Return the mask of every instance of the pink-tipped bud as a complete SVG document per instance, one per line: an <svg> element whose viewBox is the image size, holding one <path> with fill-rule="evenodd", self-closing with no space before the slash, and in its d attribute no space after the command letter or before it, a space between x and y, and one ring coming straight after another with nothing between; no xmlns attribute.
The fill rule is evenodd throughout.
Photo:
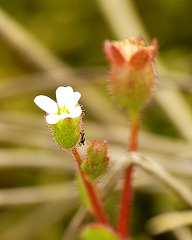
<svg viewBox="0 0 192 240"><path fill-rule="evenodd" d="M81 166L82 171L86 173L87 173L87 179L89 180L93 180L102 175L107 170L109 163L109 157L107 157L107 142L105 141L101 142L97 142L93 141L90 145L87 150L87 159L84 160Z"/></svg>
<svg viewBox="0 0 192 240"><path fill-rule="evenodd" d="M110 63L111 68L110 69L109 82L112 94L114 95L118 103L131 112L138 112L148 101L151 97L155 84L155 79L156 77L154 67L154 61L157 51L157 41L155 38L151 43L151 45L147 45L145 41L141 38L134 38L130 41L126 40L122 41L112 41L106 40L104 44L104 49L107 57Z"/></svg>
<svg viewBox="0 0 192 240"><path fill-rule="evenodd" d="M91 164L95 166L96 165L101 163L107 155L107 143L106 141L100 142L96 142L94 140L88 148L87 151L87 156Z"/></svg>

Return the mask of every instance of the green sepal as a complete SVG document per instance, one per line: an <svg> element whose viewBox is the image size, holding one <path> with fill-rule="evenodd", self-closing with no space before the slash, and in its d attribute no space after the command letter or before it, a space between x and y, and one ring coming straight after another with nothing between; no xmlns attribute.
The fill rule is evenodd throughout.
<svg viewBox="0 0 192 240"><path fill-rule="evenodd" d="M88 174L92 173L93 169L91 164L88 159L85 159L81 165L81 168L84 173L90 173Z"/></svg>
<svg viewBox="0 0 192 240"><path fill-rule="evenodd" d="M80 174L77 174L76 176L77 188L81 199L84 205L92 212L92 209L88 194L87 193L84 183Z"/></svg>
<svg viewBox="0 0 192 240"><path fill-rule="evenodd" d="M52 132L54 139L62 148L67 149L71 149L75 147L79 142L80 140L81 122L81 117L77 117L79 118L68 118L59 120L56 124L50 124L51 129L52 127Z"/></svg>
<svg viewBox="0 0 192 240"><path fill-rule="evenodd" d="M90 225L89 225L83 230L81 235L83 240L120 240L120 236L119 238L112 230L105 226L98 224L92 224Z"/></svg>
<svg viewBox="0 0 192 240"><path fill-rule="evenodd" d="M107 156L99 165L95 166L94 166L92 171L87 177L87 179L91 181L94 180L99 177L106 172L106 171L108 167L109 158Z"/></svg>
<svg viewBox="0 0 192 240"><path fill-rule="evenodd" d="M154 67L150 64L146 64L146 66L138 69L131 66L127 65L120 67L113 67L112 71L110 75L110 83L111 91L115 98L117 102L121 106L129 112L140 112L140 111L150 100L152 96L154 90L155 82L155 74Z"/></svg>

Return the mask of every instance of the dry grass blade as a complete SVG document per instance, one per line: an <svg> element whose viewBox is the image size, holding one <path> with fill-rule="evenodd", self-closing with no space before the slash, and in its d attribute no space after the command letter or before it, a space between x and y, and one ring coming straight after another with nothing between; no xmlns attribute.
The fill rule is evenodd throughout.
<svg viewBox="0 0 192 240"><path fill-rule="evenodd" d="M28 150L8 149L10 150L4 149L0 149L0 169L11 168L27 168L34 169L32 168L42 169L51 168L49 169L61 171L64 173L72 174L74 173L74 169L73 162L71 161L67 161L67 157L61 155L64 153L59 152L57 155L55 151L48 151L50 152L39 150Z"/></svg>
<svg viewBox="0 0 192 240"><path fill-rule="evenodd" d="M2 9L0 9L0 37L5 43L7 45L12 49L17 52L17 53L20 57L24 59L25 62L28 62L29 65L35 69L42 70L47 70L51 68L57 68L62 65L60 61L52 54L41 44L37 41L36 41L34 36L30 33L25 30L13 19Z"/></svg>
<svg viewBox="0 0 192 240"><path fill-rule="evenodd" d="M174 230L181 227L188 225L192 225L192 211L190 210L186 210L188 211L173 212L165 213L155 217L149 220L147 226L151 234L156 235L156 234L160 234L165 232Z"/></svg>
<svg viewBox="0 0 192 240"><path fill-rule="evenodd" d="M192 78L191 74L178 71L171 70L165 69L164 68L162 72L160 72L159 77L160 80L159 84L160 86L168 88L173 89L176 87L177 87L187 92L192 90Z"/></svg>
<svg viewBox="0 0 192 240"><path fill-rule="evenodd" d="M176 127L182 136L186 138L187 140L192 141L192 113L191 108L179 91L175 90L165 89L161 89L156 93L156 98L160 104L163 108L167 115L170 119L174 119L173 123Z"/></svg>
<svg viewBox="0 0 192 240"><path fill-rule="evenodd" d="M140 35L144 36L146 34L144 30L144 27L141 20L136 12L136 8L131 0L125 1L127 0L112 0L114 1L108 0L97 0L100 6L104 16L108 22L110 26L116 37L121 39L128 38L131 36Z"/></svg>
<svg viewBox="0 0 192 240"><path fill-rule="evenodd" d="M72 240L75 239L76 235L79 233L80 227L82 224L82 223L89 214L87 210L83 207L81 206L77 211L70 222L64 234L61 239L62 240L70 240L68 239Z"/></svg>
<svg viewBox="0 0 192 240"><path fill-rule="evenodd" d="M164 183L171 189L186 203L191 207L192 207L192 193L190 189L180 181L175 178L159 164L153 160L147 157L141 155L135 154L131 154L130 157L131 161L135 164L151 174L156 177Z"/></svg>
<svg viewBox="0 0 192 240"><path fill-rule="evenodd" d="M13 240L17 239L22 240L27 240L25 239L31 240L35 239L42 231L48 228L53 224L57 222L63 218L77 206L69 203L67 208L65 204L61 203L61 204L56 203L58 204L48 204L42 207L36 209L31 213L20 219L16 223L12 225L7 229L1 232L1 240Z"/></svg>
<svg viewBox="0 0 192 240"><path fill-rule="evenodd" d="M19 188L0 190L0 205L1 207L6 206L15 206L24 205L35 204L51 202L56 202L61 201L66 204L78 204L78 197L76 192L74 188L74 184L72 183L68 183L64 184L60 184L51 186L31 187Z"/></svg>
<svg viewBox="0 0 192 240"><path fill-rule="evenodd" d="M185 239L186 240L191 240L192 238L192 233L190 229L185 227L181 227L183 228L179 228L172 231L174 236L177 238L175 239L181 240Z"/></svg>
<svg viewBox="0 0 192 240"><path fill-rule="evenodd" d="M94 77L89 75L87 76L82 75L77 71L66 72L66 69L62 68L59 69L46 71L46 72L37 73L24 76L17 78L4 80L10 82L5 85L6 86L1 87L0 93L1 93L0 97L1 101L15 97L24 95L28 93L30 93L44 91L58 87L58 85L68 85L69 83L69 78L70 80L70 84L76 87L78 87L84 85L85 83L88 84L88 79L91 85L92 81L90 79Z"/></svg>
<svg viewBox="0 0 192 240"><path fill-rule="evenodd" d="M0 140L2 142L9 143L18 145L38 147L39 148L46 148L51 149L55 148L53 143L49 137L48 139L48 132L46 136L45 131L34 129L36 130L32 129L31 130L27 127L14 125L15 124L1 123L0 124L0 133L1 131Z"/></svg>

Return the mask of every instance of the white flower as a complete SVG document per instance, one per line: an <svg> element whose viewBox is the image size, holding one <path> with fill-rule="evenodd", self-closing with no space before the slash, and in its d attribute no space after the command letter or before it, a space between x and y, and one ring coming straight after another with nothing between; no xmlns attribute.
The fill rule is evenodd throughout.
<svg viewBox="0 0 192 240"><path fill-rule="evenodd" d="M62 87L58 87L56 91L56 95L57 103L50 98L46 96L42 95L37 96L34 100L35 104L43 110L48 114L46 117L46 122L50 124L56 124L60 119L71 118L76 118L80 116L82 112L81 108L78 104L79 98L80 100L81 94L78 92L73 92L73 89L69 86L65 87L61 86Z"/></svg>

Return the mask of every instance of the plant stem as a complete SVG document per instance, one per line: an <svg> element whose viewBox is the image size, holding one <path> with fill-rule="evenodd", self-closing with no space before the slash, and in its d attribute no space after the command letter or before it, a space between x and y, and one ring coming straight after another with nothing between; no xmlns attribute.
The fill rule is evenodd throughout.
<svg viewBox="0 0 192 240"><path fill-rule="evenodd" d="M127 239L127 234L129 240L130 236L130 216L131 212L132 192L132 176L134 168L134 164L131 164L126 170L125 175L124 186L122 192L120 208L118 222L117 230L122 239ZM139 122L139 114L133 114L135 115L131 115L131 129L130 140L129 151L137 151L138 147L138 142Z"/></svg>
<svg viewBox="0 0 192 240"><path fill-rule="evenodd" d="M83 171L82 172L80 165L81 167L82 160L77 150L77 148L73 148L72 151L73 154L75 158L78 165L78 168L85 186L86 190L90 200L90 202L92 206L93 212L95 216L96 219L101 223L106 225L110 225L108 222L107 218L104 212L103 204L101 198L96 189L94 182L91 182L87 180Z"/></svg>

